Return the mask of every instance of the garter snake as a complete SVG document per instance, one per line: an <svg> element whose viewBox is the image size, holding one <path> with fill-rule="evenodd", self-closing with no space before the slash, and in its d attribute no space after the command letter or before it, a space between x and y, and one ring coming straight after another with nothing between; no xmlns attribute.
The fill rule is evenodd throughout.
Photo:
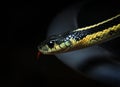
<svg viewBox="0 0 120 87"><path fill-rule="evenodd" d="M70 51L84 48L94 45L99 44L112 39L120 36L120 14L118 14L112 17L95 24L81 28L80 28L70 31L57 35L53 35L44 41L39 45L38 44L38 49L41 53L46 54L51 54L62 53Z"/></svg>

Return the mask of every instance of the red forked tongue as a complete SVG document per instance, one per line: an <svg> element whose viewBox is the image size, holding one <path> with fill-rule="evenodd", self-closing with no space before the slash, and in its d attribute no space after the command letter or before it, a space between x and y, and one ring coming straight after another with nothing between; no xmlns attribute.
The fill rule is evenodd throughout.
<svg viewBox="0 0 120 87"><path fill-rule="evenodd" d="M39 51L37 53L37 60L38 60L42 53Z"/></svg>

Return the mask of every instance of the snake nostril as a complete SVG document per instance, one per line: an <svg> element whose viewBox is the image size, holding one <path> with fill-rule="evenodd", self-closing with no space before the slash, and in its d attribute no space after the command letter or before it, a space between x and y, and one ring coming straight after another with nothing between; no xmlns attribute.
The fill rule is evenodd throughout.
<svg viewBox="0 0 120 87"><path fill-rule="evenodd" d="M40 45L38 45L38 49L42 49L42 46Z"/></svg>

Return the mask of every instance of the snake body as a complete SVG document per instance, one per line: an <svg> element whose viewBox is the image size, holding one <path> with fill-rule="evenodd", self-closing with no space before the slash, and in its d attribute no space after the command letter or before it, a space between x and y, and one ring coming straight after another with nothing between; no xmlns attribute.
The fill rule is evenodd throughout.
<svg viewBox="0 0 120 87"><path fill-rule="evenodd" d="M62 53L70 51L84 48L94 45L102 43L109 40L120 36L120 14L119 14L115 16L108 19L107 19L95 24L81 28L76 29L71 31L66 32L62 34L56 35L54 35L50 37L46 40L41 43L38 47L38 50L44 54L53 54Z"/></svg>

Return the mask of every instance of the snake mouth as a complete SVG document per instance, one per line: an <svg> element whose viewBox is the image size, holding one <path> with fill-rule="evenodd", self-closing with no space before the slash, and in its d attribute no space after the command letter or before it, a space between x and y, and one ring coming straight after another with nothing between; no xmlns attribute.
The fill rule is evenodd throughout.
<svg viewBox="0 0 120 87"><path fill-rule="evenodd" d="M42 42L39 46L38 44L38 50L42 53L44 54L48 52L48 46L47 45L43 45L43 44Z"/></svg>

